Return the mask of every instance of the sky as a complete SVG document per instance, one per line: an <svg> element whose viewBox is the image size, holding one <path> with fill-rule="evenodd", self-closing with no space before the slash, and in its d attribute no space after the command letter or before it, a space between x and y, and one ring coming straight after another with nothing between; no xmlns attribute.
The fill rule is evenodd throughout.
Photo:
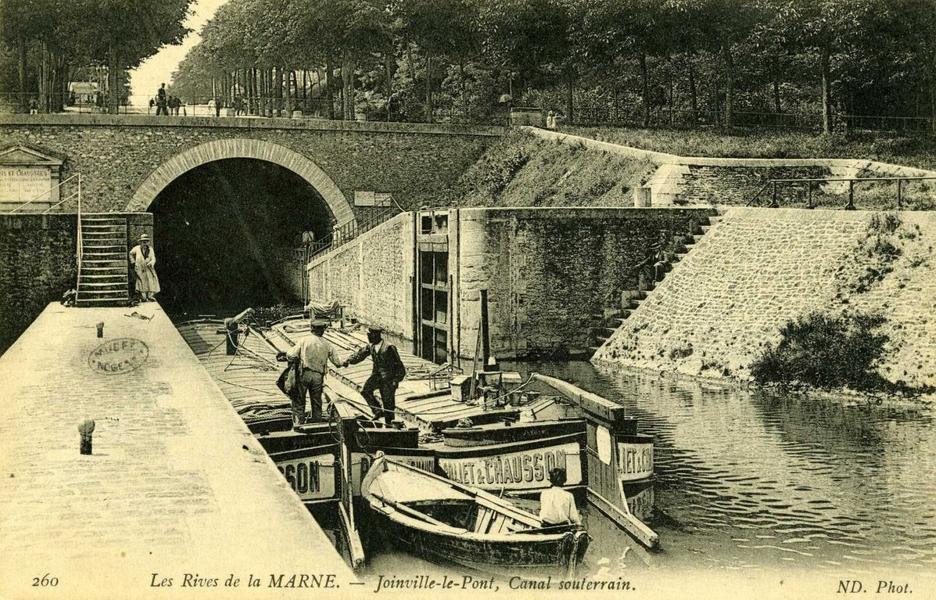
<svg viewBox="0 0 936 600"><path fill-rule="evenodd" d="M130 72L130 81L133 97L131 101L131 105L142 106L147 104L150 97L154 96L161 83L169 85L171 75L176 69L189 50L197 44L200 40L198 33L206 22L210 19L221 5L225 4L229 0L196 0L192 6L190 15L186 22L186 26L193 30L183 41L181 45L165 46L156 54L146 60L137 68Z"/></svg>

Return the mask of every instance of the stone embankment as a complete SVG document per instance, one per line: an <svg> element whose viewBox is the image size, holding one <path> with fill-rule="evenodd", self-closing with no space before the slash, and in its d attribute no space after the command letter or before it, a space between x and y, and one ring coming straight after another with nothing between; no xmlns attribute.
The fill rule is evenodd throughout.
<svg viewBox="0 0 936 600"><path fill-rule="evenodd" d="M614 162L633 165L618 178L627 189L639 187L649 189L653 206L705 204L730 206L767 205L774 199L765 184L774 179L909 177L936 177L936 171L861 159L825 158L739 158L684 156L647 150L570 134L534 128L525 128L541 143L552 142L542 147L551 147L550 169L562 172L563 164L570 174L580 173L574 164L584 156L589 156L591 172L601 171L603 165ZM896 201L896 183L889 182L863 182L855 188L855 201L859 208L892 209ZM814 184L813 203L824 208L840 208L847 202L848 182L839 181ZM904 183L903 198L905 208L932 209L936 204L933 182ZM509 136L488 148L487 154L472 169L484 166L484 159L507 153L503 147L513 144L518 155L528 155L533 163L543 151L531 152L524 148L537 148L529 142L522 144ZM808 200L804 184L779 186L777 200L782 206L805 207ZM508 199L527 206L529 196L537 197L538 186L549 178L531 178L522 185L504 185L505 196L514 188L525 191ZM557 159L564 147L567 156L564 161ZM468 202L477 201L478 195L468 195ZM538 196L550 196L544 190ZM633 203L627 197L622 202ZM590 203L580 199L579 204Z"/></svg>
<svg viewBox="0 0 936 600"><path fill-rule="evenodd" d="M878 370L886 380L914 387L936 384L936 255L936 214L925 212L886 213L790 209L731 208L610 338L593 357L595 362L706 376L749 379L751 365L768 344L779 341L781 328L788 322L817 311L834 316L850 311L882 315L886 320L880 329L890 337ZM892 227L882 227L881 222L889 219Z"/></svg>

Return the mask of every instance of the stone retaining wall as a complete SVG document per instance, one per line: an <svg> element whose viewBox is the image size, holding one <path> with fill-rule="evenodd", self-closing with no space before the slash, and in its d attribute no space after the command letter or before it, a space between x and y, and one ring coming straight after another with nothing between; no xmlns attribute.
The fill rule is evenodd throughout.
<svg viewBox="0 0 936 600"><path fill-rule="evenodd" d="M58 213L48 215L34 214L0 214L0 354L6 350L50 302L59 300L65 291L77 287L77 265L76 214ZM128 213L128 240L136 240L142 232L153 236L152 215L147 213Z"/></svg>
<svg viewBox="0 0 936 600"><path fill-rule="evenodd" d="M891 265L892 271L863 291L855 284L873 262L865 247L872 219L883 213L794 209L731 208L597 352L593 361L699 375L748 378L750 365L768 341L777 343L781 326L816 310L837 316L849 308L882 315L888 320L882 330L892 337L887 356L879 371L890 381L902 380L912 385L936 384L936 323L931 323L936 305L936 263L932 249L936 242L936 216L931 213L899 213L911 233L895 235L895 243L903 246L899 259Z"/></svg>
<svg viewBox="0 0 936 600"><path fill-rule="evenodd" d="M708 209L560 208L489 208L458 210L460 229L457 320L460 324L459 355L473 356L480 317L479 290L488 289L491 351L500 358L585 351L589 345L593 316L614 305L620 306L620 292L636 287L639 269L633 268L647 258L651 245L664 233L671 242L697 230L714 212Z"/></svg>
<svg viewBox="0 0 936 600"><path fill-rule="evenodd" d="M345 316L357 318L368 324L381 326L391 333L409 339L413 338L412 280L414 273L414 213L403 213L368 231L342 246L311 261L307 267L310 297L314 300L323 301L338 300L345 308Z"/></svg>

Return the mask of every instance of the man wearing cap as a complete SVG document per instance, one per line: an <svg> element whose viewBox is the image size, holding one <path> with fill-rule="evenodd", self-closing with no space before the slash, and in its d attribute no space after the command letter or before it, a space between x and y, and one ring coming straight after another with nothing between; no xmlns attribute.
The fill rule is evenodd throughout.
<svg viewBox="0 0 936 600"><path fill-rule="evenodd" d="M139 237L139 244L130 249L129 259L136 276L136 290L140 295L142 301L155 301L154 295L160 291L159 282L155 270L155 254L153 249L150 245L150 237L144 233Z"/></svg>
<svg viewBox="0 0 936 600"><path fill-rule="evenodd" d="M313 335L307 336L285 353L287 359L300 362L301 371L298 380L298 393L293 397L292 408L294 426L305 422L305 401L307 390L310 399L311 413L308 422L317 422L322 420L322 394L324 386L324 377L329 359L335 367L343 365L334 347L323 338L324 332L329 320L314 317L309 326Z"/></svg>
<svg viewBox="0 0 936 600"><path fill-rule="evenodd" d="M405 377L406 371L398 352L394 346L382 340L382 329L377 327L370 327L367 335L369 344L356 351L345 361L345 365L359 363L368 357L372 357L373 365L372 373L365 383L361 393L378 418L382 413L386 423L392 424L395 414L395 392L398 385ZM374 395L374 390L379 390L383 404L377 401Z"/></svg>

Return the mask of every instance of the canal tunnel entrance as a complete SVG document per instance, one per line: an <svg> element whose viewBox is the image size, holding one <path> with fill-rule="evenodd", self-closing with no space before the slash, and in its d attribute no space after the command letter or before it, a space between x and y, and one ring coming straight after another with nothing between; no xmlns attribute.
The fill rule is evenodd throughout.
<svg viewBox="0 0 936 600"><path fill-rule="evenodd" d="M248 306L301 305L304 276L302 245L304 241L321 239L330 231L332 216L320 194L302 177L276 164L256 159L225 159L204 164L181 175L161 191L149 208L154 215L156 264L162 290L158 298L167 313L176 318L201 314L230 315Z"/></svg>

